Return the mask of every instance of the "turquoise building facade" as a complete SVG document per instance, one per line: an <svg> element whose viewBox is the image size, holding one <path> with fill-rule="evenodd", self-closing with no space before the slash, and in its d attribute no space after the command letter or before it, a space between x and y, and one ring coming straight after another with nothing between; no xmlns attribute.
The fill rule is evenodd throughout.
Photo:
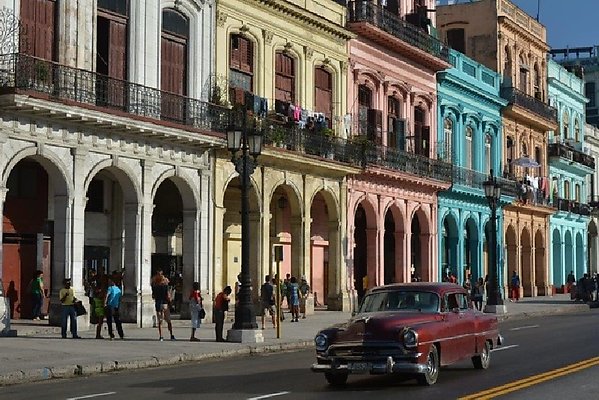
<svg viewBox="0 0 599 400"><path fill-rule="evenodd" d="M502 150L503 146L501 108L507 104L500 96L500 75L458 52L451 49L450 60L453 67L437 74L438 96L438 158L453 163L453 183L449 190L439 192L438 211L439 281L451 271L461 284L469 273L473 279L486 276L488 272L487 230L490 217L490 209L484 193L483 183L490 175L499 176L501 170ZM498 211L497 233L498 249L503 248L503 215L500 207ZM508 190L502 197L501 205L514 200L515 190ZM501 264L503 257L498 250L498 259Z"/></svg>
<svg viewBox="0 0 599 400"><path fill-rule="evenodd" d="M587 260L588 228L590 221L590 208L587 204L588 187L585 183L588 174L594 173L595 161L585 148L584 139L585 109L587 100L584 94L584 81L553 60L548 61L548 91L551 105L558 110L558 131L549 133L548 160L551 186L550 190L551 201L556 211L550 218L549 230L550 228L549 281L558 290L564 285L568 274L573 271L577 280L588 270Z"/></svg>

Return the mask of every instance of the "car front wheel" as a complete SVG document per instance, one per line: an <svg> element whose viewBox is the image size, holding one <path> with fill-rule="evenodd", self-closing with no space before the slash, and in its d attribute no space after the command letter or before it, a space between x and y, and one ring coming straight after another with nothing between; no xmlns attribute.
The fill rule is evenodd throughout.
<svg viewBox="0 0 599 400"><path fill-rule="evenodd" d="M418 376L417 380L420 385L429 386L435 384L438 378L439 374L439 357L437 347L434 345L432 345L429 351L427 358L426 367L426 371Z"/></svg>
<svg viewBox="0 0 599 400"><path fill-rule="evenodd" d="M330 385L335 387L339 387L343 386L347 383L348 375L347 373L331 373L327 372L326 374L325 372L325 378L329 384Z"/></svg>
<svg viewBox="0 0 599 400"><path fill-rule="evenodd" d="M491 351L490 345L488 341L486 341L484 347L479 355L472 357L473 366L477 369L481 369L485 370L489 368L490 362Z"/></svg>

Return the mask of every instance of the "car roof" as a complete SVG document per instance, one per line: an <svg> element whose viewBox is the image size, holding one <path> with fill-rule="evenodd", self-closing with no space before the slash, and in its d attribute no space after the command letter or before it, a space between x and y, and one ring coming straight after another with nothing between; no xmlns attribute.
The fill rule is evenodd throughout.
<svg viewBox="0 0 599 400"><path fill-rule="evenodd" d="M373 288L371 291L374 292L378 291L395 290L424 291L435 292L442 295L448 292L453 292L458 291L463 292L467 291L463 287L457 284L448 282L410 282L408 283L398 283L390 284Z"/></svg>

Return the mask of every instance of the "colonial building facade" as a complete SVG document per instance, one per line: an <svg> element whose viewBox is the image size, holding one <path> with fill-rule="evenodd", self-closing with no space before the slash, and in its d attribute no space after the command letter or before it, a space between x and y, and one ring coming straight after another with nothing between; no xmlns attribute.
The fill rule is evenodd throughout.
<svg viewBox="0 0 599 400"><path fill-rule="evenodd" d="M442 279L451 272L461 284L470 273L475 280L488 274L487 246L487 235L496 233L487 233L490 210L483 188L483 183L491 176L500 176L503 146L501 109L508 103L500 97L500 75L459 52L451 50L449 58L453 67L437 74L438 84L438 140L437 153L439 158L453 164L453 184L451 188L439 193L437 221L440 275L435 279ZM514 200L515 191L507 192L508 188L514 189L514 185L504 187L503 205ZM498 209L497 232L502 232L503 218L501 208ZM503 235L498 234L498 249L503 248Z"/></svg>
<svg viewBox="0 0 599 400"><path fill-rule="evenodd" d="M284 258L280 266L280 275L305 276L315 293L315 302L336 310L348 310L350 306L350 287L345 267L347 174L359 172L362 160L353 159L344 141L343 117L346 111L348 54L346 41L355 36L345 28L346 8L333 0L326 0L321 4L309 2L302 6L293 3L225 0L217 3L216 52L216 76L211 85L213 99L226 99L232 105L242 108L265 133L265 143L270 145L259 158L260 167L252 174L251 207L251 270L255 297L266 274L275 275L274 246L283 245ZM239 178L228 155L218 152L215 164L215 237L213 253L215 290L234 284L241 267L240 258L241 250L240 189Z"/></svg>
<svg viewBox="0 0 599 400"><path fill-rule="evenodd" d="M548 206L547 185L548 168L547 161L547 132L557 128L556 110L548 105L546 54L548 50L545 28L508 0L482 0L475 2L438 7L437 20L439 29L449 45L499 73L503 77L502 97L509 102L503 110L503 132L504 142L502 172L506 178L517 180L520 185L520 200L513 205L504 208L504 234L505 238L504 277L508 276L507 271L516 271L521 278L523 296L548 295L550 282L547 265L549 245L548 238L549 215L554 211Z"/></svg>
<svg viewBox="0 0 599 400"><path fill-rule="evenodd" d="M437 123L437 92L434 74L448 67L448 49L437 39L429 34L434 28L434 13L428 15L426 10L434 8L434 1L416 2L403 0L396 2L357 1L349 3L348 28L358 36L349 43L350 63L347 122L351 137L365 144L367 165L364 172L348 179L348 267L359 298L370 287L387 283L419 280L432 281L439 277L437 250L437 192L448 188L451 177L451 165L437 159L436 137Z"/></svg>
<svg viewBox="0 0 599 400"><path fill-rule="evenodd" d="M566 282L566 277L572 271L578 280L588 271L587 258L587 241L591 210L587 198L587 175L595 172L595 159L584 152L585 144L584 129L586 97L584 95L584 81L554 61L548 60L548 85L549 97L553 106L557 109L558 121L558 130L550 133L548 151L551 188L551 198L553 205L557 210L550 218L551 247L550 252L550 282L556 289L562 287Z"/></svg>
<svg viewBox="0 0 599 400"><path fill-rule="evenodd" d="M31 307L25 288L37 269L44 271L51 298L50 320L59 322L57 294L65 277L72 278L76 296L83 299L83 281L92 268L104 277L115 271L123 276L122 320L150 325L154 313L150 285L151 273L161 267L172 279L182 279L184 291L190 289L193 281L201 282L202 292L211 289L212 174L214 164L209 149L224 146L224 140L211 132L221 129L220 110L202 101L201 83L212 74L214 6L209 2L140 0L116 2L107 0L70 2L21 0L1 2L23 27L9 54L0 55L1 71L0 187L3 215L0 275L14 318L30 317Z"/></svg>
<svg viewBox="0 0 599 400"><path fill-rule="evenodd" d="M599 186L599 163L595 160L595 168L592 174L587 175L586 183L585 185L589 193L588 198L588 202L592 209L591 218L588 229L588 242L587 249L588 251L587 260L590 273L599 273L599 238L598 233L599 219L595 210L599 207L599 196L597 193ZM584 125L584 136L586 152L596 160L599 160L599 128L588 123Z"/></svg>

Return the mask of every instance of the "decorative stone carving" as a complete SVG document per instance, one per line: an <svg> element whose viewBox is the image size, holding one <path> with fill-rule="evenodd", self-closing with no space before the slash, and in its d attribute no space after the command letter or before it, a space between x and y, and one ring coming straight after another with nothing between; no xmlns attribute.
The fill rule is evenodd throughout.
<svg viewBox="0 0 599 400"><path fill-rule="evenodd" d="M308 46L305 46L305 55L307 60L311 60L312 59L314 54L314 50Z"/></svg>
<svg viewBox="0 0 599 400"><path fill-rule="evenodd" d="M227 20L228 15L225 12L218 10L216 12L216 20L217 26L221 27L225 27L224 26Z"/></svg>
<svg viewBox="0 0 599 400"><path fill-rule="evenodd" d="M272 32L265 29L262 32L265 44L268 45L272 45L273 35L274 37L273 32Z"/></svg>

